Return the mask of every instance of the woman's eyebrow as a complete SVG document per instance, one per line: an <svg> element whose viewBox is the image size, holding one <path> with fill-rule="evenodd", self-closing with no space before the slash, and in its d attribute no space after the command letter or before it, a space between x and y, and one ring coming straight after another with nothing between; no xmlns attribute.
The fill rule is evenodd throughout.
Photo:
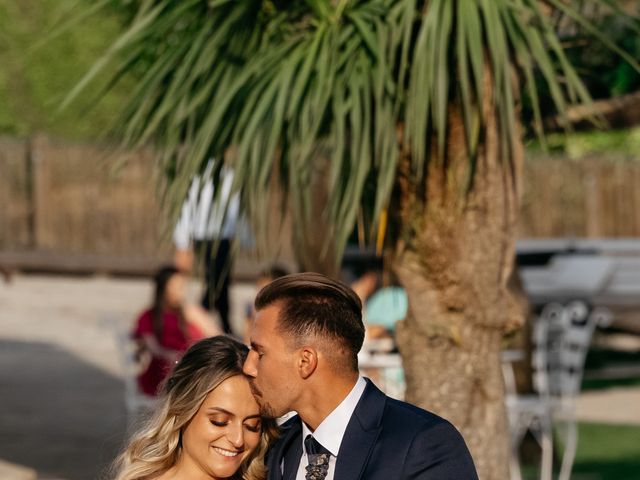
<svg viewBox="0 0 640 480"><path fill-rule="evenodd" d="M226 414L230 416L235 416L235 414L223 408L219 407L211 407L207 409L208 414L209 413L222 413ZM246 420L256 418L261 418L262 416L258 413L251 415L245 417L243 421Z"/></svg>
<svg viewBox="0 0 640 480"><path fill-rule="evenodd" d="M236 415L234 413L227 410L223 408L219 407L211 407L207 409L208 412L212 412L228 414L228 415L232 416Z"/></svg>

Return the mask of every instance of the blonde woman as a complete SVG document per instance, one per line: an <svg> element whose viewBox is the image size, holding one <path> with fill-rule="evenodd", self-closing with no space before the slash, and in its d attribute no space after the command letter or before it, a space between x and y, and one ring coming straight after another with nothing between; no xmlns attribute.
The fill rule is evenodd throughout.
<svg viewBox="0 0 640 480"><path fill-rule="evenodd" d="M177 364L164 385L159 407L156 413L134 437L115 465L116 480L216 480L220 479L265 480L264 455L277 430L273 421L261 417L259 407L251 392L248 381L241 370L248 351L247 347L229 337L218 336L202 340L191 347Z"/></svg>

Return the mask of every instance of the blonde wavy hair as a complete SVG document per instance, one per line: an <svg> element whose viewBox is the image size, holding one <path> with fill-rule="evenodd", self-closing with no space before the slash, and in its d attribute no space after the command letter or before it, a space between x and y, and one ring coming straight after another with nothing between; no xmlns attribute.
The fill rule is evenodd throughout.
<svg viewBox="0 0 640 480"><path fill-rule="evenodd" d="M181 453L181 440L182 432L197 412L207 395L225 380L236 375L242 375L242 366L249 350L246 346L227 336L217 336L202 340L194 345L186 352L164 384L159 406L153 415L133 437L127 447L114 464L115 480L145 480L157 477L176 464ZM263 418L260 444L243 464L231 480L266 480L266 472L264 457L269 446L277 435L277 427L272 419Z"/></svg>

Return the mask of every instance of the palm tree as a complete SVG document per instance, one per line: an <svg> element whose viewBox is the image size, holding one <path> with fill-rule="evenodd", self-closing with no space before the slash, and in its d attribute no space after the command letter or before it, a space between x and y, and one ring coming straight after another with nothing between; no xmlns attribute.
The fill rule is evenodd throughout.
<svg viewBox="0 0 640 480"><path fill-rule="evenodd" d="M556 110L562 115L570 103L588 103L590 97L566 58L552 22L550 10L557 10L588 28L592 27L568 0L180 0L138 0L138 10L125 32L75 90L79 91L97 74L108 74L115 81L125 73L136 72L139 80L118 126L126 147L154 144L168 180L167 191L174 218L192 176L203 170L211 156L232 162L244 210L251 215L259 232L263 232L274 184L286 193L300 245L313 236L299 225L322 226L329 249L339 259L363 203L366 182L374 183L373 228L383 211L392 217L393 266L408 294L410 307L407 319L398 326L397 340L404 359L408 400L449 418L463 433L483 479L507 479L507 432L499 352L504 330L523 320L523 311L508 286L514 267L514 243L523 161L520 88L533 112L534 130L542 132L538 84L543 83ZM328 195L312 195L319 185Z"/></svg>

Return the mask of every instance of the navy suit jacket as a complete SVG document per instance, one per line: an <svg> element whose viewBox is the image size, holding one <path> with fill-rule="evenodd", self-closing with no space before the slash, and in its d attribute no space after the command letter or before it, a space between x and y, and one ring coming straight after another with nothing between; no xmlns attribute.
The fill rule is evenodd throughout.
<svg viewBox="0 0 640 480"><path fill-rule="evenodd" d="M409 404L388 397L367 378L367 385L349 422L339 451L333 480L477 480L477 474L471 456L460 434L449 422L434 414ZM301 419L296 415L282 426L282 434L267 456L268 480L295 480L302 452ZM281 468L284 459L284 468L282 473Z"/></svg>

